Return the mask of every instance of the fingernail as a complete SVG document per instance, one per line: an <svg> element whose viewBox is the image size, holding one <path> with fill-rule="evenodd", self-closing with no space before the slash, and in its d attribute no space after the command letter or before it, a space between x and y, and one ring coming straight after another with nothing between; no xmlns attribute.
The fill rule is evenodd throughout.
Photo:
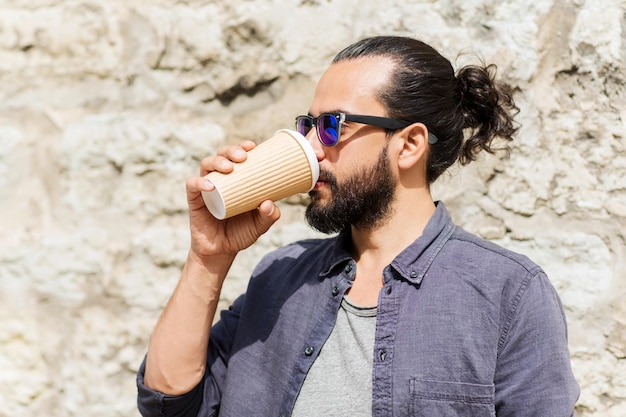
<svg viewBox="0 0 626 417"><path fill-rule="evenodd" d="M202 182L201 187L203 191L212 191L215 187L213 183L210 180L206 179Z"/></svg>
<svg viewBox="0 0 626 417"><path fill-rule="evenodd" d="M262 214L266 216L271 216L274 210L274 206L273 204L268 208L263 209L263 205L259 206L258 209L261 213Z"/></svg>

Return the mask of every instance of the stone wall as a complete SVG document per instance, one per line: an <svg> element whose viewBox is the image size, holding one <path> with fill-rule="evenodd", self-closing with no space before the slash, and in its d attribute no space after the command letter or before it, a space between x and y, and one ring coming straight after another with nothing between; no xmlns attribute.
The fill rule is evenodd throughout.
<svg viewBox="0 0 626 417"><path fill-rule="evenodd" d="M0 395L0 416L135 416L135 371L143 356L152 327L178 277L188 243L184 180L197 171L197 161L222 145L250 138L259 141L278 128L290 127L294 116L307 111L316 81L338 49L363 36L375 34L410 34L428 41L453 60L459 51L478 51L485 61L498 63L500 76L517 89L523 127L510 158L489 157L465 168L455 168L434 187L435 197L445 200L457 222L469 230L528 255L543 265L560 293L568 316L573 367L583 389L577 409L579 416L625 417L626 411L626 0L423 0L237 0L0 0ZM284 217L258 244L239 256L223 294L223 306L244 289L250 268L264 253L288 241L315 235L303 222L301 198L281 202Z"/></svg>

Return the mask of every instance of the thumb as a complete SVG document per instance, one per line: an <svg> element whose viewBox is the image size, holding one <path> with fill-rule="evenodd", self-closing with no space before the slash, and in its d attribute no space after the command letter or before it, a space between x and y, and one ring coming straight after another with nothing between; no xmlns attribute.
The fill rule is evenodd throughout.
<svg viewBox="0 0 626 417"><path fill-rule="evenodd" d="M281 216L280 210L274 202L270 200L265 200L267 201L262 202L258 209L257 226L262 234L267 231Z"/></svg>

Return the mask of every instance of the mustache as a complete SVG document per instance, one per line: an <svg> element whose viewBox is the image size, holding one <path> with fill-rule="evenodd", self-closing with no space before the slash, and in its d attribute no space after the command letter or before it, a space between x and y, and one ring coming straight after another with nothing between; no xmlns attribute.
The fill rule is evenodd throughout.
<svg viewBox="0 0 626 417"><path fill-rule="evenodd" d="M319 179L330 184L332 189L337 183L336 177L330 172L326 170L320 168Z"/></svg>

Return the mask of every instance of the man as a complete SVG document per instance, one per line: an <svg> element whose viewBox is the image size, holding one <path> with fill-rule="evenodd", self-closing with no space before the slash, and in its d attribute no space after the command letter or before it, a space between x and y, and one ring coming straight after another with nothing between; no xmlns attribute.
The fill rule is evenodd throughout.
<svg viewBox="0 0 626 417"><path fill-rule="evenodd" d="M244 161L253 142L228 147L201 162L201 176L187 181L192 243L181 278L154 330L145 361L138 375L139 408L144 416L392 416L571 416L579 391L570 368L565 319L560 300L541 268L522 256L475 237L454 225L443 204L432 201L429 185L454 162L470 163L480 151L494 152L493 139L511 140L516 130L512 115L516 108L508 90L493 79L492 67L468 66L455 73L449 61L423 42L403 37L377 37L361 40L339 53L318 84L308 115L297 117L297 128L313 144L320 166L320 178L312 191L306 218L319 231L339 234L328 239L295 242L266 256L253 273L247 292L211 327L223 282L237 253L255 242L281 215L273 202L265 200L257 210L221 222L211 216L202 201L200 192L214 187L202 177L211 171L231 172L234 162Z"/></svg>

